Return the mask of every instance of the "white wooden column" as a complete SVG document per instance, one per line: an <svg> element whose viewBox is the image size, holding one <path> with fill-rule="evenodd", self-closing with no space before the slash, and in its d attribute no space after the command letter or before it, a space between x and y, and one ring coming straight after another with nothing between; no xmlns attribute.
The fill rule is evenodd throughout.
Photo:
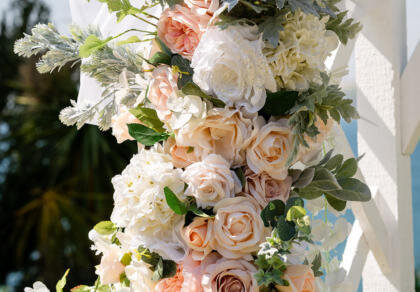
<svg viewBox="0 0 420 292"><path fill-rule="evenodd" d="M357 0L357 4L360 18L364 28L355 44L357 97L358 110L362 118L359 122L358 140L359 154L367 153L360 164L361 169L368 185L377 188L383 207L377 203L378 208L387 227L389 236L387 245L390 270L381 269L372 252L369 252L363 272L363 286L364 292L383 292L392 291L409 292L414 291L414 272L412 208L410 157L402 154L402 137L400 107L401 103L400 86L400 79L402 71L406 64L406 33L405 0Z"/></svg>

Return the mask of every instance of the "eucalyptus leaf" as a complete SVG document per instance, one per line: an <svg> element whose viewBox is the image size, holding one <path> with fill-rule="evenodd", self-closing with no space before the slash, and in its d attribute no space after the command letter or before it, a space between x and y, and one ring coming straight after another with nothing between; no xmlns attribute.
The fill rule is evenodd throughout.
<svg viewBox="0 0 420 292"><path fill-rule="evenodd" d="M291 207L296 206L304 207L304 200L302 198L298 197L292 197L288 199L286 203L285 213L287 214L288 211Z"/></svg>
<svg viewBox="0 0 420 292"><path fill-rule="evenodd" d="M332 170L341 167L342 163L344 158L342 154L338 154L334 156L325 164L325 166L324 167L330 170Z"/></svg>
<svg viewBox="0 0 420 292"><path fill-rule="evenodd" d="M288 170L288 174L291 178L292 176L292 183L294 184L299 178L303 171L298 169L290 169Z"/></svg>
<svg viewBox="0 0 420 292"><path fill-rule="evenodd" d="M158 142L167 140L170 136L168 133L159 133L152 129L140 124L128 124L128 129L130 136L140 143L146 146L152 146L156 143Z"/></svg>
<svg viewBox="0 0 420 292"><path fill-rule="evenodd" d="M317 166L321 166L327 163L331 157L334 150L335 149L332 149L327 152L327 153L321 160L318 164Z"/></svg>
<svg viewBox="0 0 420 292"><path fill-rule="evenodd" d="M278 220L277 226L273 230L282 241L288 241L292 239L296 234L296 230L295 225L293 222L286 221L284 216L280 216L282 217Z"/></svg>
<svg viewBox="0 0 420 292"><path fill-rule="evenodd" d="M338 169L337 173L337 177L340 178L348 178L353 177L356 173L358 168L357 161L355 158L350 158L345 161L342 166Z"/></svg>
<svg viewBox="0 0 420 292"><path fill-rule="evenodd" d="M340 200L327 194L326 197L327 200L329 205L335 209L335 210L340 212L344 210L346 206L347 202L342 200Z"/></svg>
<svg viewBox="0 0 420 292"><path fill-rule="evenodd" d="M308 168L304 170L298 179L293 185L294 187L299 188L303 188L307 186L313 181L315 173L315 168Z"/></svg>
<svg viewBox="0 0 420 292"><path fill-rule="evenodd" d="M306 215L306 211L303 207L299 206L293 206L287 211L286 220L289 221L294 221L298 219L302 218Z"/></svg>
<svg viewBox="0 0 420 292"><path fill-rule="evenodd" d="M283 116L287 114L290 109L294 106L298 98L299 92L295 91L286 91L282 90L274 93L267 92L267 97L266 102L263 108L258 113L268 119L272 116Z"/></svg>
<svg viewBox="0 0 420 292"><path fill-rule="evenodd" d="M295 190L301 198L303 198L309 200L317 199L323 195L323 192L318 189L314 188L307 187L305 188L299 189L295 189Z"/></svg>
<svg viewBox="0 0 420 292"><path fill-rule="evenodd" d="M274 200L270 202L269 202L267 206L261 211L261 217L266 227L272 226L272 227L276 226L278 217L284 215L285 207L285 205L283 201L279 200Z"/></svg>
<svg viewBox="0 0 420 292"><path fill-rule="evenodd" d="M315 188L321 191L327 191L341 189L340 185L337 181L335 177L328 169L324 168L318 168L320 169L316 169L315 174L313 180L309 185L308 187Z"/></svg>
<svg viewBox="0 0 420 292"><path fill-rule="evenodd" d="M365 184L358 180L354 178L341 178L337 180L343 189L339 190L329 191L328 194L340 200L347 201L358 201L365 202L371 200L371 193L369 187Z"/></svg>

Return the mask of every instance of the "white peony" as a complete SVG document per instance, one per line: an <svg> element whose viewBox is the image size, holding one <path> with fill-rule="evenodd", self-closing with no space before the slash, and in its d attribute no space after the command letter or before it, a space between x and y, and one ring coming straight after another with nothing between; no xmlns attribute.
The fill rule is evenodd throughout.
<svg viewBox="0 0 420 292"><path fill-rule="evenodd" d="M264 51L279 88L285 88L291 90L304 91L309 88L309 83L317 81L320 77L320 72L325 71L325 61L332 51L336 49L339 43L338 36L332 31L325 30L325 24L328 20L328 16L321 19L311 14L306 14L300 11L293 13L287 13L283 31L279 31L280 37L279 45L274 49L268 44Z"/></svg>
<svg viewBox="0 0 420 292"><path fill-rule="evenodd" d="M194 70L193 80L202 90L208 94L215 95L229 106L243 107L248 113L254 113L261 109L264 105L266 100L266 89L272 91L276 91L276 84L269 66L262 52L264 44L256 26L236 25L238 26L230 26L224 30L214 27L209 28L202 37L200 42L194 53L191 65Z"/></svg>
<svg viewBox="0 0 420 292"><path fill-rule="evenodd" d="M169 96L167 103L168 110L172 112L168 121L168 123L173 130L179 129L188 123L197 122L203 120L206 116L207 112L208 104L199 97L194 95L178 96L174 93Z"/></svg>
<svg viewBox="0 0 420 292"><path fill-rule="evenodd" d="M126 248L137 248L140 244L154 251L160 253L163 257L175 260L180 260L184 255L181 244L173 232L177 223L182 220L182 216L176 215L167 204L164 193L164 187L168 187L177 194L183 194L184 183L180 178L182 173L182 169L174 169L171 156L162 152L161 147L157 146L147 150L143 149L131 159L130 163L120 175L115 176L112 180L115 189L114 196L115 206L110 219L118 226L125 228L124 233L128 234L130 246Z"/></svg>
<svg viewBox="0 0 420 292"><path fill-rule="evenodd" d="M39 281L38 281L33 284L33 288L29 287L24 288L24 292L50 292L50 291L46 286L46 285Z"/></svg>

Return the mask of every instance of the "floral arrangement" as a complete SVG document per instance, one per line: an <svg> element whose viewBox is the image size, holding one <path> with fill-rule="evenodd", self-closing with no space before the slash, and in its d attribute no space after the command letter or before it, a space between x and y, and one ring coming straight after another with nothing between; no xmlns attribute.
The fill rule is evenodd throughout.
<svg viewBox="0 0 420 292"><path fill-rule="evenodd" d="M346 271L340 267L338 258L330 253L349 233L351 226L342 216L348 201L368 201L371 197L369 188L355 177L358 160L333 153L333 128L343 120L347 122L359 117L357 112L325 67L326 58L342 43L355 36L361 27L338 8L339 0L159 0L138 1L118 0L100 0L119 21L127 17L134 17L147 24L150 30L133 27L114 36L104 36L94 27L83 29L73 25L70 36L60 35L52 24L40 24L16 43L14 52L25 57L43 54L36 67L42 73L59 69L67 63L81 63L81 71L95 79L104 90L97 103L83 105L71 100L71 106L62 110L60 118L64 124L81 126L94 122L103 130L111 129L118 142L136 140L140 148L123 172L112 179L115 206L109 221L99 222L89 234L93 250L102 257L96 271L98 278L94 284L77 286L72 291L216 291L220 292L255 291L353 291L352 283L345 282ZM318 213L332 211L339 218L333 223L319 218ZM48 291L44 284L37 282L28 291ZM62 291L66 281L67 271L55 289ZM163 13L152 13L158 5L162 5Z"/></svg>

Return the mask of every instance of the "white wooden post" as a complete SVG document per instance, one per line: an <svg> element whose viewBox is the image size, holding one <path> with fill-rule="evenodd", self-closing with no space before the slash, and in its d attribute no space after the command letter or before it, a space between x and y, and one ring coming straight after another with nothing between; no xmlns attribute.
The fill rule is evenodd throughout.
<svg viewBox="0 0 420 292"><path fill-rule="evenodd" d="M406 63L406 33L405 0L375 0L363 1L356 1L364 28L355 44L356 68L356 77L358 110L362 118L359 122L358 141L359 153L367 153L360 165L363 174L368 185L377 187L386 207L382 208L377 204L379 212L387 227L389 246L388 258L390 270L381 269L372 252L368 255L363 272L363 290L370 292L378 291L382 292L391 291L409 292L414 291L414 258L413 253L410 156L403 156L402 142L400 78Z"/></svg>

